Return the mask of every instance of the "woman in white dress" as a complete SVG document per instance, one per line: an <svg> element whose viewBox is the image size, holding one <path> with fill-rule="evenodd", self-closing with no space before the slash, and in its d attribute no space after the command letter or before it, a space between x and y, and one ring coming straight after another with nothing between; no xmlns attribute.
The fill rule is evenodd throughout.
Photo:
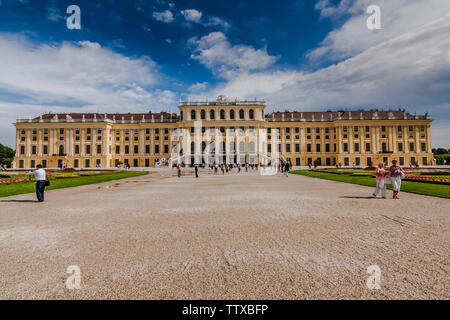
<svg viewBox="0 0 450 320"><path fill-rule="evenodd" d="M384 168L384 164L382 163L380 163L375 171L376 175L376 188L373 194L374 197L377 197L378 194L381 189L382 195L382 196L385 200L386 196L386 189L385 178L386 172Z"/></svg>
<svg viewBox="0 0 450 320"><path fill-rule="evenodd" d="M391 182L393 187L393 199L399 199L398 194L401 188L401 185L402 175L404 175L404 171L401 167L397 165L397 160L392 160L392 165L389 169Z"/></svg>

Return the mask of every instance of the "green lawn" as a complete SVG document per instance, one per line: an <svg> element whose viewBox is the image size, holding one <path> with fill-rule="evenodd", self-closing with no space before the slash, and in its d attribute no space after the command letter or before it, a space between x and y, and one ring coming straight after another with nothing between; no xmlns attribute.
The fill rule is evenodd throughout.
<svg viewBox="0 0 450 320"><path fill-rule="evenodd" d="M86 176L82 176L75 178L53 179L49 182L52 184L48 187L46 187L46 190L51 190L55 189L73 187L82 185L99 183L114 180L144 175L148 174L148 172L136 171L122 171L124 172L110 173L100 175ZM7 185L5 184L0 185L0 197L4 197L14 195L35 192L35 182L25 182L21 183L16 183Z"/></svg>
<svg viewBox="0 0 450 320"><path fill-rule="evenodd" d="M431 196L446 198L450 198L450 186L446 185L429 183L425 183L412 181L402 181L401 191ZM316 172L311 171L307 170L295 170L290 173L297 174L317 178L323 179L343 182L362 185L376 188L375 187L376 183L375 178L371 177L361 176L352 176L345 174L339 174ZM387 185L388 189L392 189L392 185Z"/></svg>

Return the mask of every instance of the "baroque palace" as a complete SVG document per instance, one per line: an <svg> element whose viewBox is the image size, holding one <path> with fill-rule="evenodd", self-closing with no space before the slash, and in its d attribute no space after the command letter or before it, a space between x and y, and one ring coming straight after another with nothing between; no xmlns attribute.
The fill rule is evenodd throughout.
<svg viewBox="0 0 450 320"><path fill-rule="evenodd" d="M13 165L17 168L33 168L38 164L48 167L59 167L64 166L78 168L101 167L114 167L123 163L136 167L148 167L181 161L185 163L250 163L269 164L273 159L290 160L294 166L303 166L315 163L319 165L368 166L397 159L401 165L413 164L428 165L432 162L430 119L429 115L412 115L403 110L369 110L313 112L281 112L265 113L265 101L247 101L229 100L224 96L219 96L215 101L193 102L188 100L179 104L180 113L82 113L44 114L33 119L18 119L14 124L16 128L16 153Z"/></svg>

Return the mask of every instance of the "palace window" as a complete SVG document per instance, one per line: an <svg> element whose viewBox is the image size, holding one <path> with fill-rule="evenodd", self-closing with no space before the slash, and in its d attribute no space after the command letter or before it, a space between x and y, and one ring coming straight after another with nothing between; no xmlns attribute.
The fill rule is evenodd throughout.
<svg viewBox="0 0 450 320"><path fill-rule="evenodd" d="M87 134L91 134L91 128L86 128L86 132Z"/></svg>
<svg viewBox="0 0 450 320"><path fill-rule="evenodd" d="M249 112L249 117L250 119L254 119L254 113L253 109L250 109Z"/></svg>
<svg viewBox="0 0 450 320"><path fill-rule="evenodd" d="M348 143L343 143L343 150L344 152L348 152Z"/></svg>
<svg viewBox="0 0 450 320"><path fill-rule="evenodd" d="M295 133L299 133L300 129L301 128L296 127L295 129Z"/></svg>
<svg viewBox="0 0 450 320"><path fill-rule="evenodd" d="M235 112L232 108L230 111L230 119L233 120L235 119Z"/></svg>
<svg viewBox="0 0 450 320"><path fill-rule="evenodd" d="M102 152L102 146L103 145L99 144L97 146L97 154L101 154Z"/></svg>
<svg viewBox="0 0 450 320"><path fill-rule="evenodd" d="M310 132L311 134L311 128L307 128L306 132L309 134Z"/></svg>
<svg viewBox="0 0 450 320"><path fill-rule="evenodd" d="M382 152L385 153L387 152L387 147L386 143L383 142L382 145Z"/></svg>
<svg viewBox="0 0 450 320"><path fill-rule="evenodd" d="M409 131L413 131L413 126L411 124L409 127Z"/></svg>
<svg viewBox="0 0 450 320"><path fill-rule="evenodd" d="M420 129L420 131L424 132L425 131L425 127L423 124Z"/></svg>
<svg viewBox="0 0 450 320"><path fill-rule="evenodd" d="M210 119L213 120L215 119L215 114L214 110L210 110Z"/></svg>
<svg viewBox="0 0 450 320"><path fill-rule="evenodd" d="M135 154L139 153L139 146L138 145L134 145L134 151L133 149L134 154Z"/></svg>
<svg viewBox="0 0 450 320"><path fill-rule="evenodd" d="M205 110L202 109L200 113L201 113L201 120L205 120L206 118L206 114Z"/></svg>
<svg viewBox="0 0 450 320"><path fill-rule="evenodd" d="M349 131L348 130L347 126L343 126L343 131L345 132Z"/></svg>
<svg viewBox="0 0 450 320"><path fill-rule="evenodd" d="M358 126L354 126L354 132L358 132L359 131L359 127Z"/></svg>
<svg viewBox="0 0 450 320"><path fill-rule="evenodd" d="M164 146L164 152L165 154L169 153L169 147L166 143Z"/></svg>
<svg viewBox="0 0 450 320"><path fill-rule="evenodd" d="M86 145L85 150L86 150L86 154L90 154L91 152L91 146L90 145Z"/></svg>
<svg viewBox="0 0 450 320"><path fill-rule="evenodd" d="M403 152L403 144L404 143L400 142L398 144L398 150L399 152Z"/></svg>
<svg viewBox="0 0 450 320"><path fill-rule="evenodd" d="M409 145L410 147L409 146L410 151L414 151L414 143L412 142L411 141Z"/></svg>
<svg viewBox="0 0 450 320"><path fill-rule="evenodd" d="M116 145L115 149L115 153L118 154L120 154L120 145Z"/></svg>
<svg viewBox="0 0 450 320"><path fill-rule="evenodd" d="M300 152L300 145L299 144L295 144L295 152L298 153Z"/></svg>
<svg viewBox="0 0 450 320"><path fill-rule="evenodd" d="M320 128L316 128L316 133L320 133Z"/></svg>
<svg viewBox="0 0 450 320"><path fill-rule="evenodd" d="M220 111L220 119L223 120L225 119L225 112L222 108Z"/></svg>
<svg viewBox="0 0 450 320"><path fill-rule="evenodd" d="M307 152L310 153L311 151L311 144L307 144Z"/></svg>
<svg viewBox="0 0 450 320"><path fill-rule="evenodd" d="M398 132L401 132L402 131L402 127L400 124L397 128Z"/></svg>
<svg viewBox="0 0 450 320"><path fill-rule="evenodd" d="M43 147L43 154L47 155L48 153L48 147L49 146L45 145Z"/></svg>
<svg viewBox="0 0 450 320"><path fill-rule="evenodd" d="M359 143L355 143L354 146L355 152L359 152L360 151L359 148Z"/></svg>
<svg viewBox="0 0 450 320"><path fill-rule="evenodd" d="M44 128L44 134L48 134L48 129L46 128Z"/></svg>
<svg viewBox="0 0 450 320"><path fill-rule="evenodd" d="M319 153L321 152L321 145L320 144L316 144L316 152Z"/></svg>
<svg viewBox="0 0 450 320"><path fill-rule="evenodd" d="M60 134L64 134L64 128L60 128ZM35 134L35 131L32 133Z"/></svg>
<svg viewBox="0 0 450 320"><path fill-rule="evenodd" d="M291 152L290 148L290 144L286 144L286 152L289 153Z"/></svg>
<svg viewBox="0 0 450 320"><path fill-rule="evenodd" d="M191 110L191 120L195 120L196 118L196 114L195 110Z"/></svg>
<svg viewBox="0 0 450 320"><path fill-rule="evenodd" d="M426 144L427 143L423 142L421 144L421 151L424 152L426 151Z"/></svg>
<svg viewBox="0 0 450 320"><path fill-rule="evenodd" d="M125 147L124 153L125 151L125 154L129 154L129 147L127 144Z"/></svg>
<svg viewBox="0 0 450 320"><path fill-rule="evenodd" d="M326 152L330 152L330 144L326 144L325 146L325 150Z"/></svg>
<svg viewBox="0 0 450 320"><path fill-rule="evenodd" d="M244 119L244 111L245 110L241 109L239 111L239 119L242 119L240 120Z"/></svg>
<svg viewBox="0 0 450 320"><path fill-rule="evenodd" d="M370 143L366 143L366 152L370 152L371 150L371 144Z"/></svg>
<svg viewBox="0 0 450 320"><path fill-rule="evenodd" d="M145 153L149 154L150 152L150 145L145 145Z"/></svg>

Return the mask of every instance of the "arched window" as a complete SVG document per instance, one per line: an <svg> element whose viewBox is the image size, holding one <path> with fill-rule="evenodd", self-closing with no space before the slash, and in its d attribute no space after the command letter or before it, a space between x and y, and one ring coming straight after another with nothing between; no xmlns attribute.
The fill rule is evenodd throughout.
<svg viewBox="0 0 450 320"><path fill-rule="evenodd" d="M235 152L235 142L231 141L233 142L230 142L230 152L233 153Z"/></svg>
<svg viewBox="0 0 450 320"><path fill-rule="evenodd" d="M384 154L387 150L386 142L385 144L383 141L382 146L382 151Z"/></svg>
<svg viewBox="0 0 450 320"><path fill-rule="evenodd" d="M183 120L183 110L182 112L181 110L180 115L181 120Z"/></svg>
<svg viewBox="0 0 450 320"><path fill-rule="evenodd" d="M215 119L215 114L214 110L210 110L210 119L213 120Z"/></svg>
<svg viewBox="0 0 450 320"><path fill-rule="evenodd" d="M194 154L195 152L195 142L192 141L191 144L191 154Z"/></svg>
<svg viewBox="0 0 450 320"><path fill-rule="evenodd" d="M254 111L255 110L251 109L249 111L249 117L250 119L254 119Z"/></svg>
<svg viewBox="0 0 450 320"><path fill-rule="evenodd" d="M230 111L230 119L233 120L235 119L235 112L232 108Z"/></svg>
<svg viewBox="0 0 450 320"><path fill-rule="evenodd" d="M249 144L250 152L251 153L255 153L255 144L252 140Z"/></svg>
<svg viewBox="0 0 450 320"><path fill-rule="evenodd" d="M196 118L196 114L195 110L191 110L191 120L195 120Z"/></svg>
<svg viewBox="0 0 450 320"><path fill-rule="evenodd" d="M241 109L239 111L239 119L242 119L240 120L244 119L244 111L245 110Z"/></svg>
<svg viewBox="0 0 450 320"><path fill-rule="evenodd" d="M225 119L225 112L222 108L220 111L220 119L223 120Z"/></svg>
<svg viewBox="0 0 450 320"><path fill-rule="evenodd" d="M206 114L205 110L201 110L201 120L205 120L206 118Z"/></svg>
<svg viewBox="0 0 450 320"><path fill-rule="evenodd" d="M61 145L59 147L59 155L63 155L64 153L64 147L65 146Z"/></svg>
<svg viewBox="0 0 450 320"><path fill-rule="evenodd" d="M245 153L245 145L243 141L242 140L239 144L239 152L241 153Z"/></svg>

